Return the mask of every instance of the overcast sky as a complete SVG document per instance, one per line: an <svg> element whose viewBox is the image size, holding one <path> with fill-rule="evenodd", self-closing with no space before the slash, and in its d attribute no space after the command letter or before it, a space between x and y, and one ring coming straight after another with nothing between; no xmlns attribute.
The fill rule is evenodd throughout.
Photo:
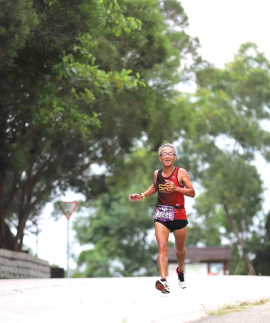
<svg viewBox="0 0 270 323"><path fill-rule="evenodd" d="M265 53L268 59L270 59L270 44L269 40L270 22L269 16L270 10L270 0L204 0L182 0L181 2L189 19L189 26L188 33L199 38L201 45L201 53L203 58L214 64L218 67L223 67L225 63L232 59L238 50L241 44L251 41L256 43L261 51Z"/></svg>
<svg viewBox="0 0 270 323"><path fill-rule="evenodd" d="M231 60L240 47L240 44L250 41L255 42L258 46L260 51L264 52L269 60L270 58L270 43L269 39L270 23L269 15L270 13L270 0L257 0L255 1L247 0L184 0L181 2L189 18L190 25L187 32L190 34L199 38L201 43L201 48L200 52L203 58L214 64L216 66L222 68L224 64ZM66 269L67 221L64 216L56 222L50 219L50 214L52 210L52 205L48 205L45 209L43 219L40 223L41 232L38 237L38 256L43 259L47 260L52 264L56 264ZM270 176L269 165L260 159L258 160L259 170L265 180L265 196L266 200L270 201ZM74 238L74 232L70 231L70 239L71 251L76 254L80 249ZM35 236L33 235L25 238L25 244L30 246L35 253L37 249ZM62 200L69 200L80 199L80 196L70 193ZM71 218L70 228L76 216L76 212ZM269 201L267 205L265 202L265 209L269 210ZM71 268L75 267L75 263L71 261Z"/></svg>

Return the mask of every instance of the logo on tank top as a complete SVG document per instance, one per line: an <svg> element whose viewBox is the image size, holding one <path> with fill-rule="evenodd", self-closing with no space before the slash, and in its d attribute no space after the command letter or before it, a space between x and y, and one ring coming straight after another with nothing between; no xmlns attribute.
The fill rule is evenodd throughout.
<svg viewBox="0 0 270 323"><path fill-rule="evenodd" d="M168 192L172 190L170 189L165 185L167 184L159 184L158 187L159 192L162 192L167 191Z"/></svg>

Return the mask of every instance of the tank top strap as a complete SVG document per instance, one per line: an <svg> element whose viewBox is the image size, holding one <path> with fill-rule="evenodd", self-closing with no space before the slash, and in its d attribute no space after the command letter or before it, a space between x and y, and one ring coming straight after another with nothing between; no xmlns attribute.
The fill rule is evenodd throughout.
<svg viewBox="0 0 270 323"><path fill-rule="evenodd" d="M170 177L172 176L176 176L177 178L179 167L175 167L173 172L172 173Z"/></svg>

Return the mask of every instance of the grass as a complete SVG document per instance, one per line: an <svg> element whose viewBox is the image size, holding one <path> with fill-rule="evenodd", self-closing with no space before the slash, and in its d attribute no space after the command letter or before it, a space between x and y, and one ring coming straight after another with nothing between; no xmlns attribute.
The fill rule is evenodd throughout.
<svg viewBox="0 0 270 323"><path fill-rule="evenodd" d="M207 315L213 316L217 316L231 313L241 311L248 308L252 306L261 305L262 305L270 301L270 298L264 298L257 301L252 302L250 301L241 302L234 304L223 306L218 309L214 311L209 311L208 310Z"/></svg>

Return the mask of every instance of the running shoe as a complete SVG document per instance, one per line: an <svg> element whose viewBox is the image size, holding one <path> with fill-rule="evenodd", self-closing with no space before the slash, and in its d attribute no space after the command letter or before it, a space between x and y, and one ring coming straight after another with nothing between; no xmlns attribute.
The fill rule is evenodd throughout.
<svg viewBox="0 0 270 323"><path fill-rule="evenodd" d="M178 266L176 269L176 272L178 276L178 280L179 286L183 289L187 287L186 281L184 276L184 272L183 271L179 272L178 270Z"/></svg>
<svg viewBox="0 0 270 323"><path fill-rule="evenodd" d="M170 293L169 284L168 286L167 280L163 279L158 279L160 280L157 280L155 285L156 289L160 291L164 294L166 294Z"/></svg>

